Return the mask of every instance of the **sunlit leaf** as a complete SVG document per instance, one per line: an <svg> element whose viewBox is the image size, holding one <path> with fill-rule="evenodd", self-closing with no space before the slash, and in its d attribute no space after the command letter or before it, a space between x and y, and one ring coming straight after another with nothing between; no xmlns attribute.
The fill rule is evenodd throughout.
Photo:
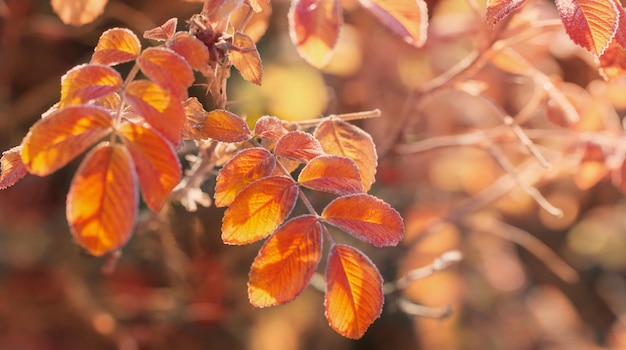
<svg viewBox="0 0 626 350"><path fill-rule="evenodd" d="M264 177L247 185L235 198L231 205L224 214L222 222L222 240L227 244L234 244L238 245L252 243L269 235L286 219L291 212L295 204L299 190L297 185L291 178L282 176Z"/></svg>
<svg viewBox="0 0 626 350"><path fill-rule="evenodd" d="M359 3L368 10L387 27L409 44L416 47L420 47L425 43L427 35L428 22L427 3L423 0L359 0Z"/></svg>
<svg viewBox="0 0 626 350"><path fill-rule="evenodd" d="M210 111L200 125L194 126L198 131L204 134L207 138L211 138L218 141L227 142L239 142L249 140L252 134L244 120L235 114L225 110L217 109L216 110Z"/></svg>
<svg viewBox="0 0 626 350"><path fill-rule="evenodd" d="M271 235L260 250L251 267L248 286L248 294L251 304L257 307L265 307L283 304L294 300L307 286L315 271L321 257L322 245L322 228L316 217L312 215L303 215L288 221Z"/></svg>
<svg viewBox="0 0 626 350"><path fill-rule="evenodd" d="M524 4L525 0L487 0L487 11L486 16L488 23L492 26L496 24L502 19L511 13L519 8Z"/></svg>
<svg viewBox="0 0 626 350"><path fill-rule="evenodd" d="M254 138L261 138L269 140L276 141L281 137L287 133L288 131L283 125L281 120L274 116L263 116L258 119L255 125L254 132Z"/></svg>
<svg viewBox="0 0 626 350"><path fill-rule="evenodd" d="M20 154L22 146L16 146L2 153L2 157L0 159L0 190L4 189L13 185L26 175L28 172L22 161Z"/></svg>
<svg viewBox="0 0 626 350"><path fill-rule="evenodd" d="M114 93L99 98L93 101L93 105L101 107L110 112L117 112L119 108L121 101L120 96L118 93Z"/></svg>
<svg viewBox="0 0 626 350"><path fill-rule="evenodd" d="M176 31L178 18L172 18L168 20L163 24L155 28L145 31L143 37L147 39L160 41L164 41L172 37Z"/></svg>
<svg viewBox="0 0 626 350"><path fill-rule="evenodd" d="M555 0L557 8L567 33L574 43L584 48L593 54L597 55L601 55L608 46L616 32L619 19L619 13L613 1L609 0Z"/></svg>
<svg viewBox="0 0 626 350"><path fill-rule="evenodd" d="M250 4L255 12L250 18L248 15L249 7L245 6L240 6L236 11L231 14L230 20L234 28L240 28L245 19L247 22L244 29L244 33L252 38L254 42L258 42L263 35L265 34L270 23L272 12L272 8L270 5L269 0L263 0L254 4L251 1Z"/></svg>
<svg viewBox="0 0 626 350"><path fill-rule="evenodd" d="M139 40L133 32L124 28L112 28L102 33L92 56L91 63L94 64L115 65L121 63L131 61L137 58L141 50L141 45Z"/></svg>
<svg viewBox="0 0 626 350"><path fill-rule="evenodd" d="M314 135L320 142L324 151L329 154L344 156L353 159L358 166L363 187L365 192L368 192L375 180L376 169L377 165L377 154L375 149L375 145L370 135L361 129L353 125L336 118L332 118L324 121L315 130Z"/></svg>
<svg viewBox="0 0 626 350"><path fill-rule="evenodd" d="M229 52L229 57L234 66L235 66L245 80L256 85L261 85L263 72L260 55L252 38L245 34L238 32L233 36L233 45L238 48L230 51Z"/></svg>
<svg viewBox="0 0 626 350"><path fill-rule="evenodd" d="M126 98L135 111L141 115L149 124L162 134L174 145L178 145L181 139L183 126L185 122L185 113L184 108L180 100L156 84L146 80L136 80L129 84L125 91Z"/></svg>
<svg viewBox="0 0 626 350"><path fill-rule="evenodd" d="M204 4L202 14L209 18L210 22L218 22L227 17L237 8L243 3L243 0L207 0Z"/></svg>
<svg viewBox="0 0 626 350"><path fill-rule="evenodd" d="M612 80L625 75L626 73L626 52L614 39L604 53L598 57L599 63L599 71L605 80Z"/></svg>
<svg viewBox="0 0 626 350"><path fill-rule="evenodd" d="M122 86L122 79L119 73L115 70L106 65L84 64L75 67L69 70L61 79L61 96L59 104L60 108L70 105L84 104L89 101L103 97L114 93Z"/></svg>
<svg viewBox="0 0 626 350"><path fill-rule="evenodd" d="M382 289L382 278L376 266L362 253L355 248L345 245L333 245L329 253L326 274L325 313L330 326L338 333L346 337L356 339L362 337L368 328L381 315L384 299Z"/></svg>
<svg viewBox="0 0 626 350"><path fill-rule="evenodd" d="M277 141L274 152L277 156L299 161L305 163L314 158L325 153L324 152L319 141L310 134L302 131L291 131L283 136Z"/></svg>
<svg viewBox="0 0 626 350"><path fill-rule="evenodd" d="M341 197L334 200L326 206L321 215L324 221L332 225L341 229L359 239L378 247L397 245L403 237L404 229L402 218L397 211L385 202L373 196L366 194L354 194Z"/></svg>
<svg viewBox="0 0 626 350"><path fill-rule="evenodd" d="M204 108L204 107L196 97L191 97L185 101L184 105L185 115L186 117L183 129L183 140L194 140L198 141L207 139L209 137L201 130L208 113Z"/></svg>
<svg viewBox="0 0 626 350"><path fill-rule="evenodd" d="M68 194L66 212L72 233L77 242L92 254L98 256L110 251L118 249L124 245L131 235L137 213L138 197L135 175L131 158L125 147L121 145L110 145L104 142L88 154L75 175Z"/></svg>
<svg viewBox="0 0 626 350"><path fill-rule="evenodd" d="M626 49L626 12L619 0L612 0L618 12L619 17L617 27L618 27L616 31L613 39L621 48Z"/></svg>
<svg viewBox="0 0 626 350"><path fill-rule="evenodd" d="M270 0L247 0L248 3L253 10L258 13L259 12L268 7L269 5Z"/></svg>
<svg viewBox="0 0 626 350"><path fill-rule="evenodd" d="M296 0L292 2L289 14L289 30L292 42L295 44L298 52L307 62L317 68L322 68L327 64L332 56L334 48L338 40L340 28L342 23L342 14L341 5L339 0Z"/></svg>
<svg viewBox="0 0 626 350"><path fill-rule="evenodd" d="M269 176L272 172L276 164L275 158L270 152L263 148L251 148L240 151L231 160L226 163L220 171L216 179L216 184L214 197L216 206L221 207L230 205L241 190L250 183L263 177Z"/></svg>
<svg viewBox="0 0 626 350"><path fill-rule="evenodd" d="M142 193L147 206L153 211L158 212L162 207L172 190L181 181L181 167L177 155L169 142L160 134L152 129L139 125L129 123L125 123L118 127L118 132L123 136L123 140L132 157Z"/></svg>
<svg viewBox="0 0 626 350"><path fill-rule="evenodd" d="M101 15L109 0L51 0L51 4L54 11L61 19L63 23L76 26L80 26L91 22Z"/></svg>
<svg viewBox="0 0 626 350"><path fill-rule="evenodd" d="M70 106L56 111L34 124L22 142L23 148L21 154L22 160L29 172L42 176L47 175L62 167L106 135L113 125L113 119L106 111L98 107L81 105L83 106Z"/></svg>
<svg viewBox="0 0 626 350"><path fill-rule="evenodd" d="M144 50L137 59L137 63L144 74L157 84L167 91L179 97L187 98L187 89L194 81L194 77L193 72L190 66L184 58L170 49L153 47Z"/></svg>
<svg viewBox="0 0 626 350"><path fill-rule="evenodd" d="M185 59L193 69L200 71L204 70L208 67L209 59L209 52L206 45L194 36L186 32L178 32L165 43L167 47L177 53Z"/></svg>
<svg viewBox="0 0 626 350"><path fill-rule="evenodd" d="M345 157L332 155L328 156L322 155L313 159L306 164L300 173L298 181L301 185L310 189L338 194L341 195L362 192L363 188L360 179L359 171L357 165L352 159Z"/></svg>

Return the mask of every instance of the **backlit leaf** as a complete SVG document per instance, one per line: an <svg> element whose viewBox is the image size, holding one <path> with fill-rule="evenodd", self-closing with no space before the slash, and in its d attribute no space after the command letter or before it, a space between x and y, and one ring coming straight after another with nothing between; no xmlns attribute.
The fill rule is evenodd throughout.
<svg viewBox="0 0 626 350"><path fill-rule="evenodd" d="M307 286L315 271L321 257L322 245L322 228L316 217L312 215L303 215L288 221L271 235L260 250L251 267L248 286L248 294L251 304L257 307L265 307L283 304L294 300Z"/></svg>
<svg viewBox="0 0 626 350"><path fill-rule="evenodd" d="M133 32L124 28L112 28L102 33L92 56L91 63L94 64L115 65L121 63L131 61L137 58L141 50L141 45L139 40Z"/></svg>
<svg viewBox="0 0 626 350"><path fill-rule="evenodd" d="M234 244L238 245L252 243L269 235L286 219L291 212L295 204L299 190L297 185L291 178L283 176L271 176L254 181L244 188L235 198L231 205L224 214L222 224L222 240L227 244Z"/></svg>
<svg viewBox="0 0 626 350"><path fill-rule="evenodd" d="M272 172L276 164L275 158L270 152L263 148L251 148L240 151L222 167L216 179L216 184L214 197L216 206L221 207L230 205L241 190L250 183L263 177L269 176Z"/></svg>
<svg viewBox="0 0 626 350"><path fill-rule="evenodd" d="M182 130L185 120L185 113L184 108L180 100L156 84L146 80L136 80L129 84L125 92L126 98L135 111L141 115L150 125L162 134L174 145L179 145L182 135Z"/></svg>
<svg viewBox="0 0 626 350"><path fill-rule="evenodd" d="M263 116L258 119L255 125L254 132L254 138L261 138L269 140L276 141L281 137L287 133L288 131L283 125L280 119L274 116Z"/></svg>
<svg viewBox="0 0 626 350"><path fill-rule="evenodd" d="M198 126L197 129L209 138L219 141L226 142L240 142L248 140L252 135L252 134L244 120L235 114L225 110L218 109L208 112L202 125Z"/></svg>
<svg viewBox="0 0 626 350"><path fill-rule="evenodd" d="M486 15L488 23L492 26L496 24L502 19L511 13L519 8L524 4L525 0L487 0L487 11Z"/></svg>
<svg viewBox="0 0 626 350"><path fill-rule="evenodd" d="M174 17L166 21L165 23L158 27L145 31L143 37L152 40L163 41L167 40L173 36L176 31L178 19Z"/></svg>
<svg viewBox="0 0 626 350"><path fill-rule="evenodd" d="M359 171L355 162L350 158L332 155L328 156L322 155L313 159L306 164L300 173L298 181L301 185L310 189L338 194L341 195L362 192L363 188L360 179Z"/></svg>
<svg viewBox="0 0 626 350"><path fill-rule="evenodd" d="M617 28L615 35L613 39L621 48L626 49L626 12L622 6L621 2L618 0L612 0L618 12L619 17L618 21Z"/></svg>
<svg viewBox="0 0 626 350"><path fill-rule="evenodd" d="M363 253L352 247L345 245L334 245L330 249L326 272L325 315L331 327L338 333L348 338L357 339L363 336L369 326L380 316L384 300L382 289L382 278L377 268Z"/></svg>
<svg viewBox="0 0 626 350"><path fill-rule="evenodd" d="M211 22L218 22L226 18L237 8L243 3L243 0L206 0L203 7L202 14L209 18Z"/></svg>
<svg viewBox="0 0 626 350"><path fill-rule="evenodd" d="M305 163L314 158L325 153L324 152L319 141L310 134L302 131L291 131L284 135L277 141L274 152L277 156L299 161Z"/></svg>
<svg viewBox="0 0 626 350"><path fill-rule="evenodd" d="M104 142L88 154L75 175L68 194L66 212L72 233L77 242L92 254L98 256L110 251L118 249L125 244L131 234L137 213L138 199L135 174L131 158L125 147L121 145L110 145Z"/></svg>
<svg viewBox="0 0 626 350"><path fill-rule="evenodd" d="M80 26L91 22L101 15L108 1L109 0L51 0L51 4L54 11L65 24Z"/></svg>
<svg viewBox="0 0 626 350"><path fill-rule="evenodd" d="M263 72L260 55L252 38L245 34L238 32L234 34L233 41L233 45L239 49L229 50L229 57L234 66L235 66L245 80L256 85L261 85Z"/></svg>
<svg viewBox="0 0 626 350"><path fill-rule="evenodd" d="M334 48L337 42L342 21L342 14L340 0L296 0L292 2L289 14L289 30L292 41L295 45L299 54L309 63L317 68L322 68L327 64L332 56Z"/></svg>
<svg viewBox="0 0 626 350"><path fill-rule="evenodd" d="M187 89L194 81L194 77L193 72L190 66L184 58L170 49L153 47L144 50L137 59L137 63L144 74L164 89L168 91L176 96L186 98L187 96Z"/></svg>
<svg viewBox="0 0 626 350"><path fill-rule="evenodd" d="M84 104L92 100L100 98L114 93L122 86L122 79L119 73L115 70L106 65L86 64L77 66L69 70L61 79L61 95L59 107L64 107L70 105Z"/></svg>
<svg viewBox="0 0 626 350"><path fill-rule="evenodd" d="M359 168L361 180L365 192L368 192L375 180L376 169L377 165L377 156L374 143L370 135L361 129L338 118L331 118L321 123L314 132L314 135L320 142L324 151L328 154L338 155L348 157L355 161Z"/></svg>
<svg viewBox="0 0 626 350"><path fill-rule="evenodd" d="M209 60L209 52L207 46L194 36L186 32L180 32L176 34L165 43L167 47L177 53L185 59L193 69L200 71L207 69Z"/></svg>
<svg viewBox="0 0 626 350"><path fill-rule="evenodd" d="M28 172L22 161L20 154L22 146L16 146L2 153L2 157L0 159L0 190L4 189L13 185L26 175Z"/></svg>
<svg viewBox="0 0 626 350"><path fill-rule="evenodd" d="M604 53L598 57L599 61L599 71L605 80L611 80L626 75L626 52L614 39Z"/></svg>
<svg viewBox="0 0 626 350"><path fill-rule="evenodd" d="M398 212L385 202L373 196L366 194L354 194L341 197L334 200L326 206L321 215L324 221L348 233L361 240L378 247L398 245L403 236L404 228L402 219Z"/></svg>
<svg viewBox="0 0 626 350"><path fill-rule="evenodd" d="M181 167L177 155L169 142L160 134L152 129L139 125L129 123L125 123L118 127L118 131L123 137L123 141L132 157L142 193L145 201L148 207L156 213L160 210L173 189L181 181Z"/></svg>
<svg viewBox="0 0 626 350"><path fill-rule="evenodd" d="M574 43L584 48L595 55L601 55L608 46L616 32L619 19L619 13L613 1L609 0L555 0L557 8L567 33Z"/></svg>
<svg viewBox="0 0 626 350"><path fill-rule="evenodd" d="M46 117L41 119L34 124L22 142L23 148L21 154L22 160L29 172L43 177L62 167L106 135L113 125L113 118L104 110L95 106L82 105L80 106L70 106L63 109L57 110Z"/></svg>
<svg viewBox="0 0 626 350"><path fill-rule="evenodd" d="M204 108L204 107L196 97L191 97L185 101L184 105L185 115L186 117L183 129L183 140L194 140L198 141L207 139L209 137L204 133L202 131L202 126L208 113Z"/></svg>
<svg viewBox="0 0 626 350"><path fill-rule="evenodd" d="M387 27L409 44L416 47L420 47L425 43L427 34L428 22L427 6L425 0L359 0L359 3L368 10Z"/></svg>

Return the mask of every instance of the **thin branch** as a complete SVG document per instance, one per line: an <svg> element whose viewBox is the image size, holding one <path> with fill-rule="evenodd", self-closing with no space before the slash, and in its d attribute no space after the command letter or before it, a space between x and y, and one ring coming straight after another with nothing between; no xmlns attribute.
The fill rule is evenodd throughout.
<svg viewBox="0 0 626 350"><path fill-rule="evenodd" d="M397 302L398 305L401 310L409 315L421 317L425 317L439 319L444 319L450 317L452 314L452 308L448 306L441 308L434 308L421 305L413 302L404 297L400 297Z"/></svg>
<svg viewBox="0 0 626 350"><path fill-rule="evenodd" d="M326 116L328 117L304 120L296 122L300 127L305 128L311 127L317 125L322 121L329 118L339 118L345 121L361 120L366 119L377 118L381 116L381 111L378 109L374 109L374 110L358 112L341 114L337 115L333 114Z"/></svg>
<svg viewBox="0 0 626 350"><path fill-rule="evenodd" d="M453 250L444 253L436 259L429 265L408 271L404 276L393 282L386 283L383 287L383 293L387 295L406 289L413 281L427 277L428 277L439 271L446 269L454 264L462 260L462 254L457 250Z"/></svg>
<svg viewBox="0 0 626 350"><path fill-rule="evenodd" d="M452 135L431 137L421 141L409 144L402 144L395 147L394 151L399 154L411 154L423 152L439 148L467 146L477 146L484 142L502 135L507 130L501 126L484 130L479 130L457 135Z"/></svg>

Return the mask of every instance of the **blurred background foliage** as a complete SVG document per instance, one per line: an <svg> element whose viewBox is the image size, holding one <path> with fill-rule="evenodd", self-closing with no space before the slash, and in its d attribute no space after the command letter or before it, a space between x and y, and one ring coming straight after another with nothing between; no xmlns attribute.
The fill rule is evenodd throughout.
<svg viewBox="0 0 626 350"><path fill-rule="evenodd" d="M429 0L430 25L426 47L416 50L394 36L352 0L343 1L345 21L333 60L323 71L314 70L299 58L289 38L287 23L288 0L273 0L268 30L257 44L265 67L263 87L247 84L234 71L229 83L229 108L253 122L262 115L275 115L291 122L321 116L380 108L383 117L357 123L373 136L380 154L377 182L372 192L399 210L406 220L406 241L397 248L374 249L351 240L374 260L387 281L392 281L454 249L464 256L462 263L413 282L398 294L388 296L383 314L361 341L349 341L331 331L323 315L323 294L311 287L291 304L268 309L253 309L246 299L248 269L260 245L231 247L220 243L221 210L209 207L190 213L175 202L158 215L145 212L122 255L96 260L74 245L64 217L65 196L77 162L44 179L29 175L13 187L0 192L0 348L5 349L430 349L593 349L626 347L626 202L621 192L624 150L607 157L606 149L594 152L585 140L606 139L619 146L623 140L622 117L626 109L626 80L602 81L591 56L571 43L562 30L550 25L512 46L546 79L543 87L532 77L516 74L514 63L492 61L439 89L422 94L424 86L472 53L484 49L493 35L512 36L526 29L532 33L534 23L558 18L551 1L528 1L511 22L510 32L493 30L484 23L484 3L458 0ZM92 23L78 28L63 25L46 0L0 0L0 148L4 150L19 144L28 129L60 96L60 77L73 66L88 61L101 32L115 26L127 27L139 34L177 16L180 28L202 5L178 0L110 0L103 14ZM510 114L551 166L545 170L509 128L501 129L503 113ZM558 90L581 117L581 122L563 127L563 108L545 91ZM564 212L560 218L550 214L518 184L523 182L539 190L547 201ZM201 99L207 96L202 86L195 86L191 93ZM449 318L425 317L445 313L448 306L453 311ZM210 178L202 188L211 194L214 183ZM503 168L505 158L513 168Z"/></svg>

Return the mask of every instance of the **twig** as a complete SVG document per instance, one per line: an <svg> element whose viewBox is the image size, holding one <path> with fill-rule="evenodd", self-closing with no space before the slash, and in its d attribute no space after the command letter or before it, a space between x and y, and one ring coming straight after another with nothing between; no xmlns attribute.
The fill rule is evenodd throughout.
<svg viewBox="0 0 626 350"><path fill-rule="evenodd" d="M427 277L437 272L445 269L460 261L462 258L462 254L457 250L453 250L444 253L433 261L430 265L408 271L406 274L394 282L389 282L383 285L383 293L387 295L407 288L413 281Z"/></svg>
<svg viewBox="0 0 626 350"><path fill-rule="evenodd" d="M434 308L421 305L413 302L404 297L400 297L397 302L398 305L401 310L406 313L413 316L425 317L439 319L444 319L450 317L452 314L452 308L448 306L441 308Z"/></svg>
<svg viewBox="0 0 626 350"><path fill-rule="evenodd" d="M457 135L431 137L421 141L409 144L402 144L395 147L394 151L399 154L410 154L423 152L438 148L465 146L477 146L485 141L502 135L506 129L501 126L498 126L493 128L484 130L479 130Z"/></svg>
<svg viewBox="0 0 626 350"><path fill-rule="evenodd" d="M377 118L381 116L381 111L378 109L374 109L374 110L358 112L341 114L338 115L332 114L324 118L319 118L304 120L296 122L300 127L305 128L311 127L317 125L325 119L332 118L339 118L345 121L362 120L364 119Z"/></svg>

